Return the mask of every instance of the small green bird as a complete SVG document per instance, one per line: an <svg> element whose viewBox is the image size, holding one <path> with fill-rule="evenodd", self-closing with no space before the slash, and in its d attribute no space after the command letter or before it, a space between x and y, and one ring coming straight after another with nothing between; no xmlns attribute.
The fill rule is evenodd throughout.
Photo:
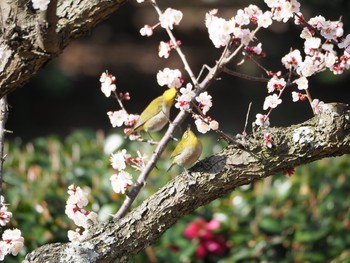
<svg viewBox="0 0 350 263"><path fill-rule="evenodd" d="M161 130L165 126L169 120L170 109L174 103L177 92L176 88L170 88L165 91L162 95L156 98L152 101L150 103L141 114L139 118L132 129L125 134L129 135L135 132L139 132L143 130L147 132L153 132Z"/></svg>
<svg viewBox="0 0 350 263"><path fill-rule="evenodd" d="M198 160L202 152L202 144L201 142L192 131L189 126L186 131L184 133L180 141L175 148L171 155L172 163L170 167L169 167L167 171L169 171L173 166L173 165L177 164L185 168L188 167Z"/></svg>

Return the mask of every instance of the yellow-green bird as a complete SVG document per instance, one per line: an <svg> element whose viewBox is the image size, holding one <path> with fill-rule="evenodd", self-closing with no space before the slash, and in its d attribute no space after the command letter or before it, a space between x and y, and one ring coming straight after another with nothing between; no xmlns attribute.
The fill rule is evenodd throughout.
<svg viewBox="0 0 350 263"><path fill-rule="evenodd" d="M160 130L166 125L169 120L170 109L174 103L177 92L176 88L170 88L165 91L162 95L156 98L152 101L150 103L141 114L139 118L131 130L127 132L127 136L134 132L139 132L143 130L147 132L155 132Z"/></svg>
<svg viewBox="0 0 350 263"><path fill-rule="evenodd" d="M173 165L177 164L185 168L189 167L190 166L199 159L200 156L202 152L202 144L201 142L192 131L189 126L186 131L184 133L180 141L175 148L171 155L172 163L170 167L169 167L167 171L169 171L173 166Z"/></svg>

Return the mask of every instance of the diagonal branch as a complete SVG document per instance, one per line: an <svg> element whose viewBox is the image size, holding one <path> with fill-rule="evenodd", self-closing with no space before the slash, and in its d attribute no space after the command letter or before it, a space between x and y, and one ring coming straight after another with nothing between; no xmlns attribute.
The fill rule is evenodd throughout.
<svg viewBox="0 0 350 263"><path fill-rule="evenodd" d="M323 108L322 112L306 122L288 127L276 128L256 132L254 136L248 136L246 145L252 153L231 147L198 163L189 172L179 175L127 215L119 220L102 223L89 228L90 236L82 243L51 244L43 246L27 255L26 259L32 262L66 262L70 261L83 262L124 262L130 257L156 241L164 232L183 216L192 212L197 208L210 202L232 191L239 186L247 184L284 171L290 168L327 157L336 156L350 153L350 113L348 105L340 104L326 104ZM265 132L271 132L274 145L272 149L266 147L264 137Z"/></svg>

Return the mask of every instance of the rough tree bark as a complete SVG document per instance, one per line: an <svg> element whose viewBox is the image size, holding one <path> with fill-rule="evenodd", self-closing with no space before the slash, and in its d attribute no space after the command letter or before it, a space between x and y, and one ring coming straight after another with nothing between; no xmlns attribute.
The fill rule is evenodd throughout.
<svg viewBox="0 0 350 263"><path fill-rule="evenodd" d="M50 244L43 246L28 254L26 258L31 262L106 262L125 261L130 257L154 242L171 226L180 218L201 206L233 190L237 187L284 171L296 166L327 157L350 153L350 114L347 104L327 104L319 115L301 124L284 128L271 128L266 131L259 131L245 139L245 150L231 147L200 162L188 172L178 176L126 216L117 221L106 222L91 226L89 230L90 235L83 243ZM28 1L16 0L0 0L0 47L2 56L0 58L0 97L22 86L41 68L54 57L58 55L72 40L90 31L94 26L114 12L126 0L52 0L48 10L43 13L32 10ZM271 132L274 146L271 150L265 146L264 132Z"/></svg>
<svg viewBox="0 0 350 263"><path fill-rule="evenodd" d="M123 218L117 221L112 221L91 226L91 235L82 243L49 244L41 247L27 255L27 259L31 262L124 262L131 256L153 243L170 227L180 218L215 199L230 192L239 186L252 183L257 180L286 171L293 167L327 157L343 155L350 152L350 111L348 105L342 104L326 104L321 113L304 123L284 128L271 128L267 130L258 132L245 138L245 150L234 147L229 147L221 152L198 163L189 172L179 175ZM264 136L265 132L271 133L274 145L272 149L266 147Z"/></svg>
<svg viewBox="0 0 350 263"><path fill-rule="evenodd" d="M106 19L123 4L127 0L51 0L48 10L44 12L33 10L30 5L30 1L16 0L0 0L0 54L3 53L0 57L0 98L12 91L26 84L35 73L49 62L53 58L59 55L62 51L71 41L88 33L100 22Z"/></svg>

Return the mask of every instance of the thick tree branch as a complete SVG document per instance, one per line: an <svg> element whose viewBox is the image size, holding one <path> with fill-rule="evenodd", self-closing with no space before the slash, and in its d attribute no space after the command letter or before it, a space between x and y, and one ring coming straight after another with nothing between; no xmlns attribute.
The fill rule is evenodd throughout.
<svg viewBox="0 0 350 263"><path fill-rule="evenodd" d="M29 1L5 0L0 2L0 47L3 51L3 55L0 59L0 98L5 95L28 82L32 76L48 62L53 58L60 54L65 47L73 40L89 32L99 23L107 18L127 0L88 0L70 1L72 0L51 1L48 10L44 12L33 10Z"/></svg>
<svg viewBox="0 0 350 263"><path fill-rule="evenodd" d="M43 246L27 255L27 259L33 262L66 262L70 261L81 262L123 262L128 258L156 241L162 234L166 230L183 216L192 212L198 207L206 204L215 199L232 191L237 187L284 171L290 168L327 157L336 156L350 153L350 112L348 106L343 104L326 104L321 113L309 120L303 123L284 128L271 128L267 130L255 132L255 134L246 138L246 150L229 147L221 152L200 162L187 173L182 174L176 177L156 193L127 215L119 220L98 224L90 228L90 236L82 243L51 244ZM265 131L271 133L274 145L272 149L267 147L264 138Z"/></svg>

